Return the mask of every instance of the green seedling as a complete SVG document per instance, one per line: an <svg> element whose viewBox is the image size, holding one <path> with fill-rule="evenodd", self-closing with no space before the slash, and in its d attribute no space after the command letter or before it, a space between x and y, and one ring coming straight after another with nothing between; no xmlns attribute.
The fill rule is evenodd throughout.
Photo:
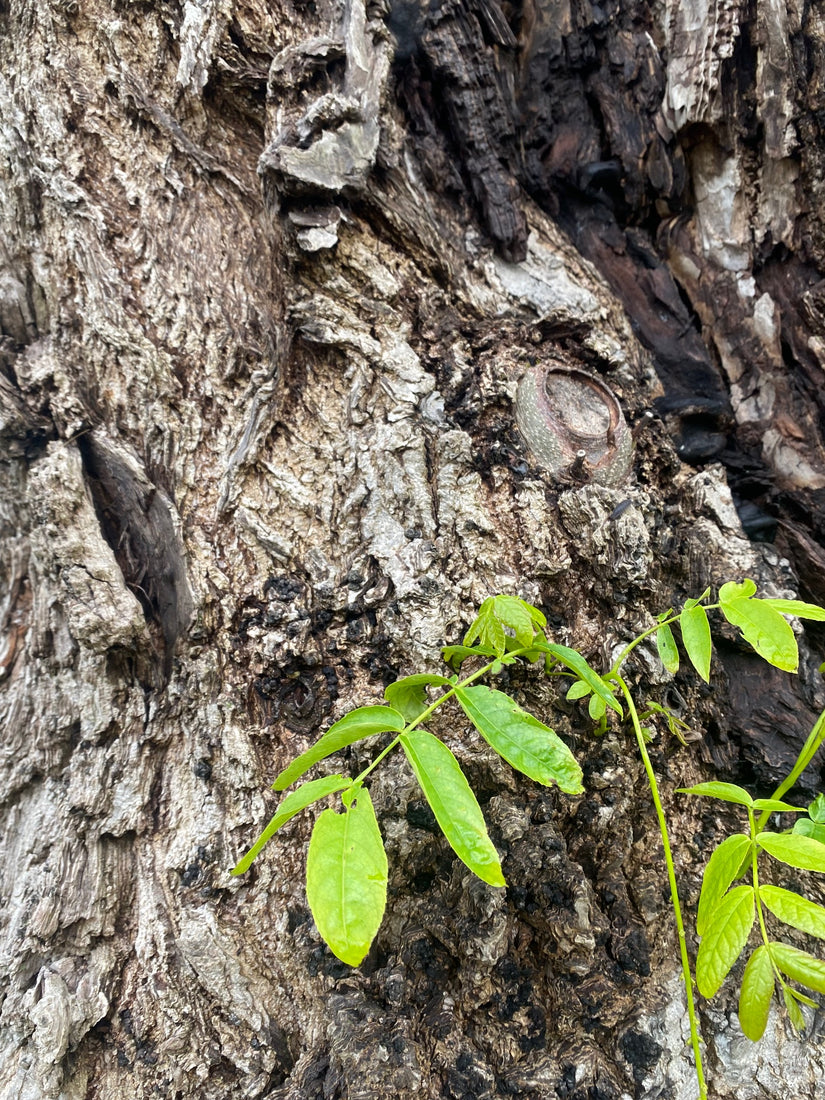
<svg viewBox="0 0 825 1100"><path fill-rule="evenodd" d="M825 610L800 601L757 598L753 580L723 584L716 604L708 604L709 589L675 613L670 609L623 648L613 665L600 675L578 651L547 639L545 615L525 601L505 594L486 598L462 643L442 650L450 675L423 673L405 677L386 687L384 704L357 708L336 722L316 743L281 772L273 786L281 792L303 778L312 767L347 746L369 739L391 735L369 765L353 779L337 774L303 782L284 798L262 835L231 873L243 874L277 830L302 810L333 795L341 797L341 811L324 808L314 826L307 859L307 896L319 933L336 956L353 967L363 961L381 924L386 903L387 858L365 780L394 749L402 750L446 839L466 866L493 889L506 886L498 854L490 839L480 807L451 749L421 725L452 698L489 746L517 770L544 786L556 786L569 796L583 793L581 768L568 747L553 730L519 707L506 693L477 682L515 663L540 665L545 674L567 681L566 700L584 702L597 733L605 732L610 721L630 721L650 789L661 836L680 953L700 1100L707 1097L687 940L666 819L647 745L654 732L641 721L661 719L683 744L686 724L657 702L648 701L640 714L622 669L637 646L653 635L663 667L673 675L681 668L676 626L685 655L702 680L709 681L713 652L708 611L718 610L766 662L791 673L798 669L798 646L786 615L825 621ZM794 1026L804 1023L799 1005L813 1001L788 983L792 980L816 992L825 992L825 963L793 947L768 938L764 911L797 929L825 938L825 909L798 894L758 882L758 858L761 854L793 866L825 872L825 797L819 796L789 834L764 829L771 813L805 813L781 800L812 760L825 737L825 712L814 728L789 775L769 799L753 799L746 790L723 782L704 783L685 792L741 804L748 812L749 832L728 837L715 851L705 873L699 909L696 984L702 996L714 996L747 943L757 919L763 940L750 957L743 979L740 1014L744 1033L754 1039L762 1035L773 990L778 984ZM462 679L464 662L480 666ZM752 883L733 885L748 873Z"/></svg>

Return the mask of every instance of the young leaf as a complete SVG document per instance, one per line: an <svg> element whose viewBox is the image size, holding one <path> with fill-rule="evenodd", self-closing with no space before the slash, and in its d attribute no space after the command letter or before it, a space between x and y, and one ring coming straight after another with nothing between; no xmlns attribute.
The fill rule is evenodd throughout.
<svg viewBox="0 0 825 1100"><path fill-rule="evenodd" d="M742 885L732 888L712 914L699 948L696 963L696 980L698 989L703 996L710 998L716 993L747 942L755 917L754 895L753 886Z"/></svg>
<svg viewBox="0 0 825 1100"><path fill-rule="evenodd" d="M743 834L734 834L722 841L713 852L705 868L699 902L696 925L698 935L703 936L719 903L731 885L740 874L740 868L751 847L750 838Z"/></svg>
<svg viewBox="0 0 825 1100"><path fill-rule="evenodd" d="M719 599L721 609L727 621L740 629L743 636L761 657L772 665L786 671L796 672L798 667L798 647L792 628L785 618L766 601L755 599L739 594L746 585L737 585L730 582L720 588Z"/></svg>
<svg viewBox="0 0 825 1100"><path fill-rule="evenodd" d="M686 604L679 616L679 622L685 651L694 667L701 677L708 683L712 649L710 629L705 608L697 603L690 606Z"/></svg>
<svg viewBox="0 0 825 1100"><path fill-rule="evenodd" d="M812 821L819 824L825 824L825 795L819 793L814 800L808 807L808 813Z"/></svg>
<svg viewBox="0 0 825 1100"><path fill-rule="evenodd" d="M399 732L407 726L403 715L393 708L382 706L365 706L350 712L334 723L315 745L299 756L279 774L272 786L273 790L283 790L317 763L343 748L364 738L383 732Z"/></svg>
<svg viewBox="0 0 825 1100"><path fill-rule="evenodd" d="M679 789L679 793L689 794L713 797L723 801L745 806L753 806L753 800L747 791L738 785L716 781L709 781L684 789Z"/></svg>
<svg viewBox="0 0 825 1100"><path fill-rule="evenodd" d="M775 963L786 976L819 993L825 993L825 963L805 952L786 944L774 941L771 945L771 953Z"/></svg>
<svg viewBox="0 0 825 1100"><path fill-rule="evenodd" d="M494 611L496 616L503 625L513 630L516 639L520 646L529 646L533 641L535 632L533 619L527 605L521 600L511 596L500 595L495 597L494 604Z"/></svg>
<svg viewBox="0 0 825 1100"><path fill-rule="evenodd" d="M604 716L606 712L606 704L603 698L594 694L591 695L588 707L589 716L595 721L600 721Z"/></svg>
<svg viewBox="0 0 825 1100"><path fill-rule="evenodd" d="M784 923L816 937L825 939L825 908L793 892L771 885L760 886L760 898L771 912Z"/></svg>
<svg viewBox="0 0 825 1100"><path fill-rule="evenodd" d="M795 600L771 599L763 599L759 601L770 606L776 611L786 615L791 615L799 618L820 621L825 621L825 609L815 605Z"/></svg>
<svg viewBox="0 0 825 1100"><path fill-rule="evenodd" d="M594 693L602 698L608 707L612 708L622 719L623 715L622 709L609 685L595 671L577 651L565 646L547 642L536 647L547 653L573 671Z"/></svg>
<svg viewBox="0 0 825 1100"><path fill-rule="evenodd" d="M566 695L567 701L574 701L585 697L591 694L591 688L585 683L579 680L573 683Z"/></svg>
<svg viewBox="0 0 825 1100"><path fill-rule="evenodd" d="M789 866L802 869L825 872L825 845L808 837L794 833L781 833L763 832L756 836L756 843L770 855Z"/></svg>
<svg viewBox="0 0 825 1100"><path fill-rule="evenodd" d="M656 633L656 640L658 653L663 665L668 672L675 674L679 668L679 654L670 625L662 625Z"/></svg>
<svg viewBox="0 0 825 1100"><path fill-rule="evenodd" d="M274 833L300 812L315 802L329 795L350 786L352 780L339 775L324 777L305 783L285 797L279 805L274 816L253 846L231 871L231 875L239 875L247 871L251 864Z"/></svg>
<svg viewBox="0 0 825 1100"><path fill-rule="evenodd" d="M583 792L581 769L569 749L554 731L523 710L506 694L482 685L456 689L456 695L465 713L488 744L515 768L547 787L556 783L565 793L576 794Z"/></svg>
<svg viewBox="0 0 825 1100"><path fill-rule="evenodd" d="M307 860L307 899L319 933L335 955L350 966L358 966L366 955L382 921L386 902L387 878L387 859L375 814L368 792L360 787L353 803L341 814L332 809L324 810L317 820L311 837Z"/></svg>
<svg viewBox="0 0 825 1100"><path fill-rule="evenodd" d="M783 998L789 1018L795 1030L799 1032L803 1031L805 1027L805 1020L793 991L790 987L783 985L782 990Z"/></svg>
<svg viewBox="0 0 825 1100"><path fill-rule="evenodd" d="M506 886L498 855L489 837L481 809L456 759L448 747L434 736L423 731L414 730L402 735L401 744L439 825L456 854L479 878L493 886Z"/></svg>
<svg viewBox="0 0 825 1100"><path fill-rule="evenodd" d="M430 685L451 686L451 681L446 677L435 674L418 674L402 678L389 685L385 690L385 697L392 707L399 711L407 722L413 722L427 709L428 703L426 688Z"/></svg>
<svg viewBox="0 0 825 1100"><path fill-rule="evenodd" d="M739 1021L744 1034L754 1042L762 1037L767 1023L771 1000L774 990L775 978L768 949L765 945L760 945L750 956L743 975L739 1001Z"/></svg>
<svg viewBox="0 0 825 1100"><path fill-rule="evenodd" d="M728 582L722 585L719 591L719 602L729 602L741 599L749 599L754 596L757 590L757 586L753 580L748 578L741 582Z"/></svg>
<svg viewBox="0 0 825 1100"><path fill-rule="evenodd" d="M464 646L471 646L476 639L483 645L492 647L495 654L499 656L503 655L505 651L505 630L495 613L495 597L488 597L482 603L477 617L472 624L463 640Z"/></svg>

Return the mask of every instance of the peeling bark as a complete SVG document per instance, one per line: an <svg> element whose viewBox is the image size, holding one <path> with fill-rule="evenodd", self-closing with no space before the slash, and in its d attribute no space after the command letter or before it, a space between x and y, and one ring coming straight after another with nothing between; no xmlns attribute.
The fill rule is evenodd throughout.
<svg viewBox="0 0 825 1100"><path fill-rule="evenodd" d="M310 821L297 817L240 882L227 872L272 813L271 777L349 707L377 700L391 678L431 667L486 594L511 591L545 608L555 637L600 662L661 610L724 580L751 575L768 595L825 599L825 449L822 432L825 302L823 106L825 26L816 5L758 0L681 5L555 0L524 6L469 0L430 4L159 2L10 0L0 5L0 785L2 865L0 1096L18 1099L155 1096L213 1098L646 1098L695 1095L663 866L641 771L622 728L594 740L576 708L521 673L507 687L564 735L584 764L586 796L568 800L515 776L450 712L432 726L454 746L482 803L509 880L507 893L486 887L452 858L402 761L391 757L370 788L391 860L388 917L363 968L348 972L320 943L301 888ZM634 674L700 735L689 750L657 738L652 746L672 817L684 897L695 904L704 860L729 819L671 793L715 770L766 793L792 761L824 699L817 672L823 636L815 627L801 637L801 676L770 673L727 632L717 649L712 693L685 672L671 678L642 647ZM621 404L636 447L629 479L611 487L547 474L520 437L512 409L520 378L538 363L600 376ZM776 1015L760 1047L741 1038L730 989L702 1010L715 1097L814 1099L824 1072L820 1025L801 1043ZM821 787L821 770L811 769L798 796ZM368 762L356 745L343 766Z"/></svg>

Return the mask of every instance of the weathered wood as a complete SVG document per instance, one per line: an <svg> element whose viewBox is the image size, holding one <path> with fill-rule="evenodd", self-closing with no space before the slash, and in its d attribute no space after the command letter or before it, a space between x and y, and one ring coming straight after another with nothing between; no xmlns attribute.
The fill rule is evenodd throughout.
<svg viewBox="0 0 825 1100"><path fill-rule="evenodd" d="M587 795L569 800L517 778L449 713L432 727L455 747L483 804L510 888L488 889L452 858L401 759L377 772L371 789L391 861L388 918L364 967L349 972L321 945L301 887L309 821L298 817L241 881L227 872L272 812L271 777L348 706L376 701L390 678L429 666L490 591L512 591L546 608L555 637L602 661L656 612L725 579L752 576L768 594L825 599L825 456L822 437L825 233L815 194L823 185L824 16L815 5L582 3L394 2L119 4L11 0L0 7L0 783L2 866L0 1096L23 1100L138 1097L589 1098L694 1096L674 937L642 771L621 728L596 741L575 707L515 672L510 687L567 738L584 763ZM716 769L765 793L792 758L822 701L817 633L803 635L801 676L768 675L727 631L712 694L683 671L674 681L644 650L634 673L703 733L691 750L655 740L687 902L695 902L703 862L723 823L717 811L671 794ZM540 362L602 375L622 406L636 445L632 477L614 488L548 477L518 435L512 406L520 376ZM776 1015L761 1047L742 1039L726 993L702 1010L716 1097L815 1098L823 1075L822 1041L798 1042ZM366 764L365 750L353 747L343 765ZM799 793L822 786L817 767Z"/></svg>

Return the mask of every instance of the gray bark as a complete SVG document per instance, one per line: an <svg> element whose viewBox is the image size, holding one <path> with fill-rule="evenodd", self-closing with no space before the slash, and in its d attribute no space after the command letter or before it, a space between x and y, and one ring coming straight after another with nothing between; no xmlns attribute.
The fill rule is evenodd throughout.
<svg viewBox="0 0 825 1100"><path fill-rule="evenodd" d="M624 728L594 740L579 711L524 674L508 688L567 738L585 765L586 796L570 800L516 777L449 712L432 724L460 755L504 859L507 893L476 882L436 835L403 762L392 757L371 785L392 867L387 918L364 967L350 972L321 945L302 892L309 815L296 819L240 881L228 871L271 815L273 775L349 707L376 701L394 676L438 667L439 646L458 640L475 606L492 591L513 592L546 608L555 638L602 662L660 611L711 584L751 575L768 594L824 600L823 302L822 133L825 52L821 10L803 3L623 4L416 4L164 2L10 0L0 4L0 783L2 865L0 1098L179 1098L680 1098L696 1095L658 833L640 767ZM803 636L800 677L768 672L728 634L717 650L713 693L685 672L673 681L643 650L634 675L683 713L700 738L687 750L658 735L653 747L674 825L680 881L690 910L711 845L735 819L672 792L717 770L764 793L787 769L822 702L815 634ZM533 362L554 362L605 376L635 434L633 475L619 488L554 479L539 467L515 428L513 401L520 378ZM739 1033L732 987L702 1010L714 1097L815 1098L825 1069L819 1013L805 1042L775 1013L759 1047ZM357 747L344 766L369 760Z"/></svg>

